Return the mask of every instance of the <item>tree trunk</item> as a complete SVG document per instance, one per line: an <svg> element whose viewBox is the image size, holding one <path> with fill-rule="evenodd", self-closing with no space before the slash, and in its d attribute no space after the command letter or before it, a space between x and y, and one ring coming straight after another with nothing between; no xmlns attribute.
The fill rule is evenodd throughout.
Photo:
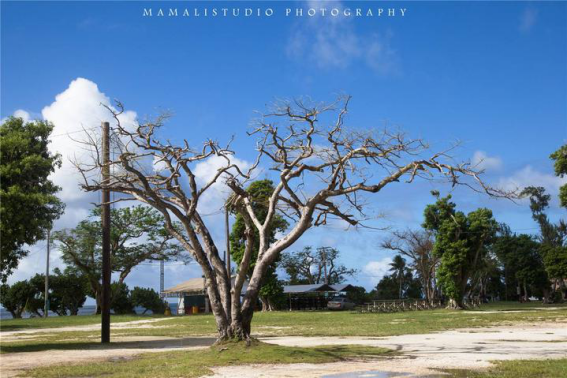
<svg viewBox="0 0 567 378"><path fill-rule="evenodd" d="M450 298L447 307L448 309L459 310L463 310L465 307L463 302L462 299L456 299Z"/></svg>
<svg viewBox="0 0 567 378"><path fill-rule="evenodd" d="M524 301L527 302L529 301L529 298L527 288L527 284L525 279L523 283L524 295Z"/></svg>

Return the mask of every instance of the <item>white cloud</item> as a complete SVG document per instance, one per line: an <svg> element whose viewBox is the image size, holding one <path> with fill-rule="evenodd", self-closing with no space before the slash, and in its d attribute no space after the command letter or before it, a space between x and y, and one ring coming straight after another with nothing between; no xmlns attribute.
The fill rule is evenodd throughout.
<svg viewBox="0 0 567 378"><path fill-rule="evenodd" d="M82 145L72 139L84 140L83 128L90 129L96 133L102 121L114 122L109 112L101 104L111 106L111 100L100 91L95 83L86 79L78 78L70 83L69 87L56 96L53 103L43 108L42 117L54 124L54 129L49 147L52 152L56 152L62 154L62 167L54 172L49 178L63 189L57 195L66 205L65 214L54 224L54 231L74 226L80 221L86 218L94 203L99 202L99 193L84 193L79 187L81 180L80 176L70 162L69 158L86 158L89 154L84 150ZM9 279L9 283L28 278L36 273L43 273L45 269L45 241L41 241L37 244L29 247L30 255L22 260L14 274ZM133 125L136 121L136 113L127 110L121 117L121 123L127 127ZM51 267L63 267L58 250L52 248ZM19 109L14 115L30 119L30 113Z"/></svg>
<svg viewBox="0 0 567 378"><path fill-rule="evenodd" d="M110 113L103 105L111 106L111 100L99 90L97 85L92 81L82 78L78 78L70 83L69 87L64 91L56 96L55 101L50 105L42 109L42 117L54 124L54 137L50 145L50 149L61 154L63 162L61 167L51 177L57 185L62 186L62 191L58 194L64 202L80 200L88 195L80 190L79 185L81 179L75 168L69 161L75 159L81 160L90 158L89 151L85 151L84 146L74 140L83 140L85 135L81 133L85 129L98 135L98 129L103 121L111 122L111 127L115 123ZM136 112L126 111L120 117L120 122L127 127L136 123Z"/></svg>
<svg viewBox="0 0 567 378"><path fill-rule="evenodd" d="M367 276L370 283L374 286L387 274L390 268L390 263L392 262L392 258L386 257L377 261L371 261L366 264L362 269L363 274Z"/></svg>
<svg viewBox="0 0 567 378"><path fill-rule="evenodd" d="M533 8L529 7L525 9L524 10L520 17L520 23L519 28L520 32L525 33L529 33L537 22L538 11Z"/></svg>
<svg viewBox="0 0 567 378"><path fill-rule="evenodd" d="M504 189L509 190L522 189L528 186L540 186L545 188L548 194L555 196L559 193L559 187L567 183L567 177L558 177L552 174L543 173L536 170L528 164L527 166L513 174L512 176L501 178L498 186Z"/></svg>
<svg viewBox="0 0 567 378"><path fill-rule="evenodd" d="M225 201L231 192L230 188L225 183L225 177L221 176L210 188L208 188L199 200L199 210L204 213L211 213L219 211L224 205ZM212 180L220 168L226 166L227 162L223 157L217 156L213 156L195 165L194 172L196 178L199 185L205 185ZM251 165L251 163L237 158L233 156L230 163L237 165L244 173ZM232 173L236 174L236 170Z"/></svg>
<svg viewBox="0 0 567 378"><path fill-rule="evenodd" d="M375 33L364 35L357 35L353 18L341 16L335 17L328 14L332 8L343 9L345 8L341 2L329 1L308 1L308 8L319 10L323 8L327 10L327 15L323 16L318 12L316 16L299 18L287 43L286 52L289 57L299 61L306 61L320 68L346 68L356 62L362 62L379 74L397 73L399 66L398 56L391 46L392 33Z"/></svg>
<svg viewBox="0 0 567 378"><path fill-rule="evenodd" d="M31 116L30 113L24 110L20 109L17 109L12 115L17 118L22 118L25 124L31 120ZM8 117L1 119L0 123L4 123L6 121Z"/></svg>
<svg viewBox="0 0 567 378"><path fill-rule="evenodd" d="M486 152L478 150L474 154L471 163L474 168L487 171L494 171L498 170L502 168L503 163L500 157L494 157L488 156Z"/></svg>

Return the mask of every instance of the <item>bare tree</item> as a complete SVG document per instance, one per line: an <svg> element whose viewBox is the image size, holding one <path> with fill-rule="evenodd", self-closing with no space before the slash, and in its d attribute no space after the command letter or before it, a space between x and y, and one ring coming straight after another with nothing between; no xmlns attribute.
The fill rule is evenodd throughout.
<svg viewBox="0 0 567 378"><path fill-rule="evenodd" d="M380 247L395 251L407 257L411 260L410 265L416 271L423 288L426 300L432 303L437 299L437 289L435 281L435 271L439 264L439 258L433 255L434 238L430 232L421 230L408 230L404 231L393 231L391 237L382 243Z"/></svg>
<svg viewBox="0 0 567 378"><path fill-rule="evenodd" d="M219 340L230 338L249 340L253 313L265 273L281 252L292 245L310 228L325 225L333 218L355 227L368 217L363 212L367 194L379 193L385 186L402 181L413 182L418 178L432 179L436 177L447 179L454 185L463 184L494 195L504 194L486 186L468 164L453 164L446 151L423 158L428 146L420 139L407 139L401 132L349 129L343 124L351 97L344 97L331 104L315 104L300 100L279 103L268 113L258 119L249 135L257 137L257 158L250 168L245 171L235 163L233 150L210 139L198 148L192 148L187 140L179 146L160 139L156 134L168 116L162 116L130 130L120 124L121 104L118 111L111 109L116 121L115 131L121 140L120 151L110 164L115 168L107 188L154 207L164 215L168 231L176 238L201 266L208 294L217 325ZM199 199L218 181L224 181L233 192L230 205L243 216L246 226L246 249L231 293L224 264L209 230L198 209ZM245 185L260 164L274 172L275 188L267 203L267 214L262 223L255 212ZM100 191L104 185L93 172L98 172L102 165L94 137L87 140L96 155L91 164L76 164L84 178L83 188L88 191ZM207 182L199 183L194 172L195 164L214 156L225 162ZM291 226L279 240L269 244L269 224L278 212L291 219ZM246 292L241 301L241 292L248 270L254 246L255 228L259 239L258 253ZM183 234L173 227L175 218L183 225ZM159 172L153 171L148 161L157 163L161 167Z"/></svg>

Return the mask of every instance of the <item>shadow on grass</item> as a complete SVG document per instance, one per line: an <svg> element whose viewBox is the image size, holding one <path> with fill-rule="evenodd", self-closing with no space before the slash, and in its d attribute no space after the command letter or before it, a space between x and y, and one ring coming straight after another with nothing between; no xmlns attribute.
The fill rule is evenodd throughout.
<svg viewBox="0 0 567 378"><path fill-rule="evenodd" d="M116 341L109 344L102 344L99 342L85 342L75 341L69 342L33 343L17 342L6 345L0 345L0 353L4 354L13 353L36 352L51 350L101 350L124 349L155 349L172 348L195 347L207 347L212 345L217 340L214 338L202 338L188 337L183 338L160 340L138 341Z"/></svg>

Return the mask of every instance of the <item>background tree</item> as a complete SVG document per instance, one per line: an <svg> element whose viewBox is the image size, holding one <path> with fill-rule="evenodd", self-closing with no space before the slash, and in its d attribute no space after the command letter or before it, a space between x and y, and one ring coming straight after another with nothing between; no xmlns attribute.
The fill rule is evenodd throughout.
<svg viewBox="0 0 567 378"><path fill-rule="evenodd" d="M269 267L264 275L259 295L262 302L262 311L270 311L276 308L285 298L283 295L283 284L278 278L276 271L279 259L276 259ZM250 204L254 210L260 222L264 222L268 211L268 207L269 199L274 190L273 182L269 180L261 180L252 182L247 189L250 194ZM230 235L231 255L240 268L246 249L246 228L245 221L242 214L236 213L236 219ZM276 234L284 232L288 226L288 222L280 215L276 214L269 226L267 243L272 245L276 240ZM260 240L258 230L253 230L253 236L254 244L252 252L251 259L248 269L247 277L250 278L255 266L255 261L257 260Z"/></svg>
<svg viewBox="0 0 567 378"><path fill-rule="evenodd" d="M563 177L567 174L567 144L562 146L549 157L554 161L554 169L556 176ZM559 198L561 206L567 208L567 184L563 184L560 188Z"/></svg>
<svg viewBox="0 0 567 378"><path fill-rule="evenodd" d="M54 274L49 276L49 291L48 295L49 303L49 310L59 316L72 315L77 315L80 308L86 300L87 292L87 280L85 276L77 274L68 268L63 274L59 268L54 268ZM45 295L45 274L37 274L28 280L28 284L33 288L33 293L27 302L25 310L30 313L40 317L44 317Z"/></svg>
<svg viewBox="0 0 567 378"><path fill-rule="evenodd" d="M5 309L10 312L13 318L21 318L25 310L29 300L33 298L35 291L34 287L26 280L19 281L11 285L4 284L0 286L0 302Z"/></svg>
<svg viewBox="0 0 567 378"><path fill-rule="evenodd" d="M110 182L105 186L129 199L134 198L159 210L166 220L167 229L193 257L202 269L220 341L230 338L249 340L254 310L264 276L273 262L311 228L325 225L335 218L354 226L368 218L363 212L369 195L380 192L384 187L405 181L410 183L419 178L432 179L437 173L454 185L463 184L493 195L509 195L486 186L469 164L454 164L446 152L430 154L423 140L406 138L402 133L347 128L344 124L350 97L344 97L331 104L317 103L298 100L280 102L257 120L249 134L257 138L258 155L254 163L244 169L234 157L230 145L222 146L212 139L197 147L186 140L177 145L162 140L158 134L168 115L164 115L130 129L120 124L121 104L117 104L118 110L108 108L115 118L115 139L118 152L109 164L113 169ZM222 179L234 194L231 206L242 215L246 226L246 249L232 290L224 262L198 207L199 201L207 190ZM252 204L247 183L261 163L267 167L276 187L269 199L264 223L260 221ZM84 179L83 188L88 191L98 191L103 187L98 174L103 164L99 155L96 135L90 135L85 142L93 152L93 160L76 164ZM275 243L269 244L271 224L276 214L286 216L291 226ZM195 168L208 159L214 159L216 171L206 179L197 178ZM241 301L242 288L247 276L255 244L253 229L258 231L259 249L246 291ZM183 234L173 226L175 219L182 223Z"/></svg>
<svg viewBox="0 0 567 378"><path fill-rule="evenodd" d="M347 292L346 293L346 297L352 301L354 303L360 305L366 303L369 298L369 294L367 293L365 288L361 286L353 286L353 289Z"/></svg>
<svg viewBox="0 0 567 378"><path fill-rule="evenodd" d="M487 254L490 246L494 242L498 226L489 209L481 208L466 215L462 212L456 210L456 205L451 201L451 195L439 199L435 204L427 206L424 213L425 217L423 228L435 232L434 254L440 258L440 264L437 275L444 294L450 299L449 307L459 309L463 307L469 281Z"/></svg>
<svg viewBox="0 0 567 378"><path fill-rule="evenodd" d="M409 258L409 265L415 272L417 277L420 281L426 299L432 304L437 298L438 290L435 277L436 271L439 264L439 258L433 254L433 249L434 239L432 233L424 230L408 230L404 231L394 231L389 238L381 244L381 247L387 249L395 251L408 258Z"/></svg>
<svg viewBox="0 0 567 378"><path fill-rule="evenodd" d="M143 315L149 310L154 314L163 314L165 310L166 305L159 295L154 289L148 288L134 287L130 294L132 304L137 307L141 307L144 308Z"/></svg>
<svg viewBox="0 0 567 378"><path fill-rule="evenodd" d="M113 282L111 285L111 302L110 306L112 311L116 314L131 314L135 313L134 308L134 304L131 297L129 288L125 283L121 282Z"/></svg>
<svg viewBox="0 0 567 378"><path fill-rule="evenodd" d="M329 247L319 247L314 251L309 245L302 250L295 252L287 252L282 255L281 267L284 268L289 277L289 285L306 284L320 284L327 283L332 285L344 282L347 276L352 276L356 273L356 269L350 269L338 262L340 253L337 249ZM328 282L325 282L325 269L326 269Z"/></svg>
<svg viewBox="0 0 567 378"><path fill-rule="evenodd" d="M523 234L517 235L512 233L508 230L504 230L504 232L499 236L494 244L494 251L498 258L503 264L506 278L510 280L515 290L515 297L523 301L527 301L531 295L537 295L542 296L549 287L547 276L539 250L541 245L529 235Z"/></svg>
<svg viewBox="0 0 567 378"><path fill-rule="evenodd" d="M522 195L529 198L532 217L540 226L540 235L539 239L540 243L539 252L549 278L553 280L554 291L560 291L559 300L563 300L567 295L567 289L564 281L567 277L567 223L562 219L556 224L552 223L547 216L546 212L550 205L551 196L545 193L544 187L528 187L523 190ZM565 149L563 147L552 156L557 156L556 165L556 171L563 168L564 158L563 154ZM561 187L560 196L565 193L565 185ZM559 197L563 207L564 198ZM549 301L550 297L545 299Z"/></svg>
<svg viewBox="0 0 567 378"><path fill-rule="evenodd" d="M378 283L373 291L370 295L379 300L393 300L399 298L399 288L397 280L393 276L389 275L385 275Z"/></svg>
<svg viewBox="0 0 567 378"><path fill-rule="evenodd" d="M403 286L405 277L408 270L406 265L406 261L399 255L395 255L392 261L389 265L390 265L389 271L392 272L392 276L398 283L399 290L398 293L398 298L401 299L403 298Z"/></svg>
<svg viewBox="0 0 567 378"><path fill-rule="evenodd" d="M23 119L10 117L0 127L0 175L2 179L2 184L0 188L0 232L2 236L2 241L0 249L0 279L4 284L8 276L17 268L19 260L29 254L24 245L31 245L45 238L46 231L51 229L54 220L58 219L63 212L64 206L55 194L60 190L48 177L61 163L59 155L50 153L48 149L49 137L53 129L53 125L47 122L39 121L24 123Z"/></svg>
<svg viewBox="0 0 567 378"><path fill-rule="evenodd" d="M183 254L183 249L165 229L164 220L160 213L146 206L136 206L111 210L111 262L112 270L119 273L118 283L122 283L134 267L147 260L167 260L176 259L187 260L187 256ZM90 295L96 299L98 313L100 309L100 303L102 290L101 283L102 255L102 228L100 222L100 209L94 209L88 219L81 221L76 228L69 230L64 230L54 233L54 239L58 244L63 260L75 273L84 275L89 282L90 290Z"/></svg>

